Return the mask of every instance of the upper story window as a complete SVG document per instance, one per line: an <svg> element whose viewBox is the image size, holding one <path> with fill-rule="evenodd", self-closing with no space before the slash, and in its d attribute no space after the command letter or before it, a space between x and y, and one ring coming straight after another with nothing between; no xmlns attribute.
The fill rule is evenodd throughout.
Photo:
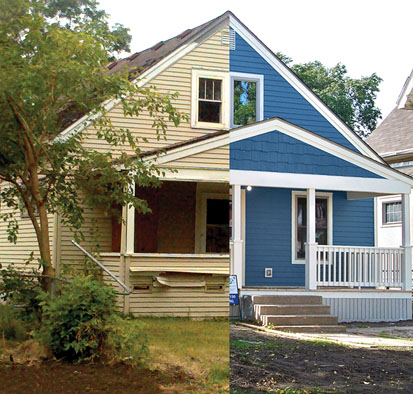
<svg viewBox="0 0 413 394"><path fill-rule="evenodd" d="M228 97L228 73L210 70L192 69L192 99L191 122L191 127L210 129L220 129L229 128Z"/></svg>
<svg viewBox="0 0 413 394"><path fill-rule="evenodd" d="M394 201L392 202L384 202L383 205L383 224L392 224L401 223L402 219L402 205L401 201Z"/></svg>
<svg viewBox="0 0 413 394"><path fill-rule="evenodd" d="M263 76L255 74L235 73L231 73L231 127L247 125L263 119Z"/></svg>
<svg viewBox="0 0 413 394"><path fill-rule="evenodd" d="M198 121L200 122L221 123L222 113L222 80L216 79L199 78L199 82L198 109Z"/></svg>

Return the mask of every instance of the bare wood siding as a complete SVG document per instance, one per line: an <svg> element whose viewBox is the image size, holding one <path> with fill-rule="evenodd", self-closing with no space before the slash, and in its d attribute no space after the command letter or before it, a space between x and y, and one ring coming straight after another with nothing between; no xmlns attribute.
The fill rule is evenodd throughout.
<svg viewBox="0 0 413 394"><path fill-rule="evenodd" d="M176 167L174 168L183 167L212 168L223 169L229 169L229 145L227 145L222 147L216 148L200 153L183 158L172 162L168 162L166 165L170 167Z"/></svg>
<svg viewBox="0 0 413 394"><path fill-rule="evenodd" d="M150 81L148 85L154 86L162 93L170 93L179 92L179 97L174 103L175 107L189 115L191 110L191 95L192 69L197 68L212 69L218 71L229 72L229 46L221 43L221 30L220 30L207 39L191 52L179 60L155 78ZM114 125L118 127L129 128L132 133L136 136L148 138L148 142L141 142L141 149L144 151L153 149L183 141L215 131L210 129L199 129L191 128L189 123L182 124L177 128L170 122L167 132L167 139L157 140L154 129L152 127L152 121L148 114L143 114L138 118L124 118L121 106L117 106L108 112ZM88 138L84 142L85 146L90 148L104 151L108 149L108 145L97 138L93 129L89 128ZM225 27L223 30L228 32L229 28Z"/></svg>

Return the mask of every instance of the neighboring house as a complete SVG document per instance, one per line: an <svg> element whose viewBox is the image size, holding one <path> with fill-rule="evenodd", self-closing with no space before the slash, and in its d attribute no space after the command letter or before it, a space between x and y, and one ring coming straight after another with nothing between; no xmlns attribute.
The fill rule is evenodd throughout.
<svg viewBox="0 0 413 394"><path fill-rule="evenodd" d="M87 212L87 242L81 244L89 251L99 244L100 260L134 290L132 294L119 299L124 311L141 314L205 317L228 315L228 271L237 274L241 297L263 294L308 295L319 294L341 320L395 320L411 318L411 277L410 224L406 219L403 247L386 249L386 254L375 247L373 196L384 193L403 194L405 219L410 218L408 199L413 180L387 166L378 155L351 130L252 33L229 11L214 20L111 65L111 71L115 72L125 66L132 70L141 70L138 84L155 86L162 92L180 92L175 106L190 115L190 123L168 128L166 141L157 140L148 115L137 118L124 118L116 102L107 103L112 122L148 139L140 146L148 159L163 151L157 160L159 168L174 168L176 172L166 172L162 189L136 189L137 195L147 200L154 213L144 216L136 214L133 208L122 208L123 226L114 218L107 218L97 210ZM64 265L81 263L83 256L71 243L72 233L56 217L51 217L54 261L60 271ZM1 261L19 261L37 246L29 221L21 217L22 234L17 246L7 244L4 238L4 224L1 228ZM90 149L103 150L111 148L101 142L84 116L61 134L68 135L85 126L89 136L84 142Z"/></svg>
<svg viewBox="0 0 413 394"><path fill-rule="evenodd" d="M413 71L407 79L397 100L396 106L371 135L365 140L392 168L411 176L413 175ZM376 201L376 233L378 246L398 246L402 245L401 195L377 197Z"/></svg>

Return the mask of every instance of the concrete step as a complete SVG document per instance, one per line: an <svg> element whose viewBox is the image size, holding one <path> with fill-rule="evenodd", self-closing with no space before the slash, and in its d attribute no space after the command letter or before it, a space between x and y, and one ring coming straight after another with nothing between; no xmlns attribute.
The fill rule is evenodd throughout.
<svg viewBox="0 0 413 394"><path fill-rule="evenodd" d="M300 325L292 326L277 326L272 328L276 330L288 332L303 333L345 333L347 327L338 325Z"/></svg>
<svg viewBox="0 0 413 394"><path fill-rule="evenodd" d="M301 305L303 304L297 304L293 305L254 305L255 313L256 317L260 315L313 315L330 315L330 306L326 305L310 304Z"/></svg>
<svg viewBox="0 0 413 394"><path fill-rule="evenodd" d="M322 305L322 296L302 295L255 295L257 296L252 296L252 300L255 305L298 305L296 304L303 305L313 304Z"/></svg>
<svg viewBox="0 0 413 394"><path fill-rule="evenodd" d="M325 315L262 315L261 319L264 326L271 324L275 326L293 326L316 325L338 325L338 320L337 316Z"/></svg>

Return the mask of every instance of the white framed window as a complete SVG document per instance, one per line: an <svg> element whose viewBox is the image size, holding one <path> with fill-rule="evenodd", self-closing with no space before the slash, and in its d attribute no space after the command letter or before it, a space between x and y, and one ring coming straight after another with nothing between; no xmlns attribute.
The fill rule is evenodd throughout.
<svg viewBox="0 0 413 394"><path fill-rule="evenodd" d="M305 191L292 191L292 264L305 264L305 244L307 241L307 195ZM331 245L333 237L333 220L332 215L333 203L332 193L318 192L316 194L316 211L315 215L316 219L316 242L321 245Z"/></svg>
<svg viewBox="0 0 413 394"><path fill-rule="evenodd" d="M212 70L192 69L192 97L191 120L191 126L195 128L214 129L222 129L229 128L228 105L229 79L227 73Z"/></svg>
<svg viewBox="0 0 413 394"><path fill-rule="evenodd" d="M382 213L383 225L400 224L402 220L402 203L399 199L395 201L390 201L384 202L382 203L383 211Z"/></svg>
<svg viewBox="0 0 413 394"><path fill-rule="evenodd" d="M264 76L257 74L238 73L232 72L230 75L231 95L230 118L231 127L235 127L242 126L253 123L257 121L263 120L264 85Z"/></svg>

